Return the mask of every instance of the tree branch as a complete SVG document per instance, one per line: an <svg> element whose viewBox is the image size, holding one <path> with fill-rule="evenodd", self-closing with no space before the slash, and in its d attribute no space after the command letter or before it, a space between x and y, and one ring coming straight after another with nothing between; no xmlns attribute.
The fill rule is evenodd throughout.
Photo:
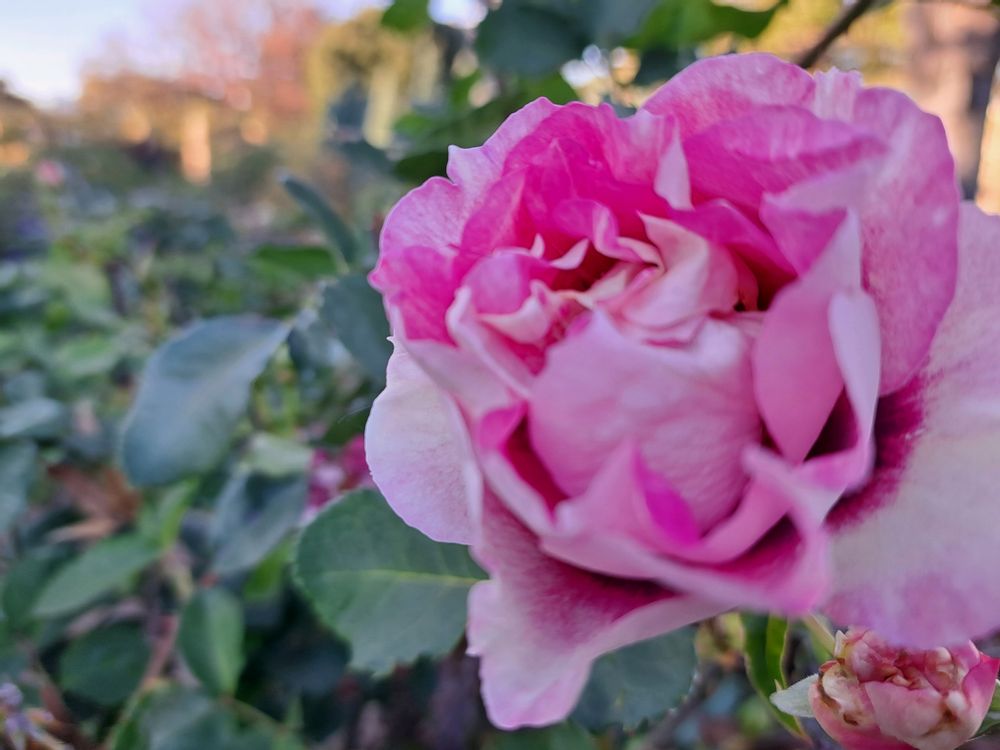
<svg viewBox="0 0 1000 750"><path fill-rule="evenodd" d="M855 0L827 30L818 42L797 59L797 64L804 68L812 67L818 62L837 39L848 31L855 22L875 5L876 0Z"/></svg>
<svg viewBox="0 0 1000 750"><path fill-rule="evenodd" d="M722 677L721 669L717 665L702 663L698 667L693 677L691 689L683 701L666 715L661 722L650 731L640 750L668 750L674 747L674 732L686 719L696 712L710 695Z"/></svg>

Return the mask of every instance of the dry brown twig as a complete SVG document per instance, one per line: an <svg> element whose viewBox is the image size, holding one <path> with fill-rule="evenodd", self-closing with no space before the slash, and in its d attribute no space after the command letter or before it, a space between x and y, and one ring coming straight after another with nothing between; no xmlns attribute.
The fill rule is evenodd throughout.
<svg viewBox="0 0 1000 750"><path fill-rule="evenodd" d="M807 68L814 66L838 38L848 32L852 25L867 12L873 8L877 0L857 0L846 8L815 44L798 58L796 62L800 67Z"/></svg>

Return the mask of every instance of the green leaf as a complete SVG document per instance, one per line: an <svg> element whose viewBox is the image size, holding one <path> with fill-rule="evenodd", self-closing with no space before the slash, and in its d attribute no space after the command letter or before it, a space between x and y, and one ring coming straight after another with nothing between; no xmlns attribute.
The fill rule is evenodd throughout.
<svg viewBox="0 0 1000 750"><path fill-rule="evenodd" d="M228 575L244 571L258 564L298 525L306 506L308 489L307 480L301 476L278 479L254 476L230 485L224 498L229 507L219 508L228 518L224 519L225 530L216 528L216 538L222 541L212 564L213 571L219 575Z"/></svg>
<svg viewBox="0 0 1000 750"><path fill-rule="evenodd" d="M173 685L149 692L140 699L113 730L106 744L109 750L303 750L304 745L270 721L253 721L255 711L232 700L216 701L198 690ZM244 714L255 725L241 730L237 717L241 706Z"/></svg>
<svg viewBox="0 0 1000 750"><path fill-rule="evenodd" d="M31 551L24 557L18 560L6 572L2 594L3 612L12 628L19 629L27 625L32 619L32 611L46 581L61 558L60 550L52 547L43 547Z"/></svg>
<svg viewBox="0 0 1000 750"><path fill-rule="evenodd" d="M597 750L598 746L595 740L579 726L569 722L542 729L532 729L492 735L486 742L484 750Z"/></svg>
<svg viewBox="0 0 1000 750"><path fill-rule="evenodd" d="M124 702L139 684L149 659L150 649L138 625L120 623L92 631L73 641L59 659L59 685L67 691L102 706L114 706Z"/></svg>
<svg viewBox="0 0 1000 750"><path fill-rule="evenodd" d="M370 377L377 382L384 382L386 365L392 352L392 344L388 341L389 329L381 297L368 283L363 275L349 275L338 279L324 288L321 315L334 329L339 339Z"/></svg>
<svg viewBox="0 0 1000 750"><path fill-rule="evenodd" d="M262 271L288 274L296 278L310 280L337 275L338 270L337 261L326 247L306 246L287 246L266 245L257 249L250 257L250 263Z"/></svg>
<svg viewBox="0 0 1000 750"><path fill-rule="evenodd" d="M360 249L358 243L348 225L310 185L292 176L286 175L281 181L286 191L317 223L332 244L333 248L343 258L343 264L346 268L360 260Z"/></svg>
<svg viewBox="0 0 1000 750"><path fill-rule="evenodd" d="M37 451L33 442L15 442L0 446L0 534L5 532L27 506L29 489L35 473L35 460Z"/></svg>
<svg viewBox="0 0 1000 750"><path fill-rule="evenodd" d="M653 49L680 49L704 42L724 33L732 33L745 38L756 38L767 28L777 11L787 4L787 0L780 0L767 10L751 11L728 5L718 5L710 0L661 0L660 4L654 9L640 31L627 45L643 51Z"/></svg>
<svg viewBox="0 0 1000 750"><path fill-rule="evenodd" d="M0 439L29 438L49 439L61 436L68 426L68 412L64 405L57 401L48 398L38 397L19 402L0 409Z"/></svg>
<svg viewBox="0 0 1000 750"><path fill-rule="evenodd" d="M218 747L219 732L215 728L205 731L206 718L217 713L213 702L202 692L178 686L170 686L146 694L133 709L113 730L108 742L109 750L179 750ZM195 739L207 742L201 745L194 743Z"/></svg>
<svg viewBox="0 0 1000 750"><path fill-rule="evenodd" d="M157 546L140 534L127 534L101 541L59 569L43 589L33 608L33 615L44 618L62 616L72 613L109 593L125 586L129 581L157 558L160 551Z"/></svg>
<svg viewBox="0 0 1000 750"><path fill-rule="evenodd" d="M658 716L681 701L689 691L697 661L694 646L694 628L685 628L626 647L601 657L594 665L590 679L573 714L574 719L593 731L599 731L613 724L622 724L627 731L632 731L648 720Z"/></svg>
<svg viewBox="0 0 1000 750"><path fill-rule="evenodd" d="M792 732L801 735L802 731L797 719L779 710L771 701L771 694L788 687L787 679L784 672L784 662L789 630L788 621L779 617L742 612L741 617L744 633L744 652L748 677L753 687L763 698L782 724Z"/></svg>
<svg viewBox="0 0 1000 750"><path fill-rule="evenodd" d="M384 27L404 32L415 31L429 24L430 18L428 11L428 0L396 0L384 11L381 22Z"/></svg>
<svg viewBox="0 0 1000 750"><path fill-rule="evenodd" d="M243 459L249 471L272 477L278 477L296 474L301 476L308 470L313 452L309 447L297 441L266 433L255 433L251 439Z"/></svg>
<svg viewBox="0 0 1000 750"><path fill-rule="evenodd" d="M107 376L123 355L123 348L120 339L101 335L78 336L53 349L48 365L59 376L71 378L83 378L97 376Z"/></svg>
<svg viewBox="0 0 1000 750"><path fill-rule="evenodd" d="M567 23L567 17L523 0L505 0L500 7L490 11L477 30L476 51L484 64L499 71L534 77L540 77L556 71L565 63L578 57L586 46L587 40L576 25Z"/></svg>
<svg viewBox="0 0 1000 750"><path fill-rule="evenodd" d="M187 604L182 614L178 636L178 644L185 661L192 672L211 693L234 693L244 661L242 649L243 643L243 613L239 600L222 588L200 590Z"/></svg>
<svg viewBox="0 0 1000 750"><path fill-rule="evenodd" d="M121 450L121 462L130 480L138 486L166 484L189 475L205 471L215 466L224 454L235 426L246 410L252 384L288 334L289 327L282 322L250 316L219 317L195 324L160 348L149 360L134 404L124 423Z"/></svg>
<svg viewBox="0 0 1000 750"><path fill-rule="evenodd" d="M298 584L325 623L348 640L352 648L352 665L380 673L425 654L440 656L452 648L465 628L467 590L484 575L461 545L435 543L401 521L375 491L356 491L322 512L302 534L296 550L295 575Z"/></svg>
<svg viewBox="0 0 1000 750"><path fill-rule="evenodd" d="M183 483L166 491L161 498L147 503L143 506L138 523L138 532L161 550L167 550L175 541L180 531L184 516L193 499L193 487L191 483Z"/></svg>

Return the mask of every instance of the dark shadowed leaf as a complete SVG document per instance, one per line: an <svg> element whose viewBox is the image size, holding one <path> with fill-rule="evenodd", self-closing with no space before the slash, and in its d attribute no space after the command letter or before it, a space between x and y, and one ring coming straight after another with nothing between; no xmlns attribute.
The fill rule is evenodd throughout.
<svg viewBox="0 0 1000 750"><path fill-rule="evenodd" d="M307 481L302 475L275 479L260 476L254 476L247 478L237 478L227 486L217 509L219 516L215 533L220 544L212 565L213 571L220 575L227 575L247 570L257 564L295 528L302 517L307 499Z"/></svg>
<svg viewBox="0 0 1000 750"><path fill-rule="evenodd" d="M392 344L388 341L389 329L381 298L362 275L349 275L338 279L327 286L324 290L321 315L334 329L340 340L369 376L377 382L384 382L386 365L392 352Z"/></svg>
<svg viewBox="0 0 1000 750"><path fill-rule="evenodd" d="M36 447L32 442L15 442L0 446L0 534L6 531L26 507L28 498L28 491L35 472Z"/></svg>
<svg viewBox="0 0 1000 750"><path fill-rule="evenodd" d="M286 175L282 180L282 184L288 193L317 223L333 246L334 251L340 255L346 265L351 265L359 259L360 251L357 241L348 225L310 185L290 175Z"/></svg>
<svg viewBox="0 0 1000 750"><path fill-rule="evenodd" d="M178 638L179 647L187 665L208 691L214 693L233 693L243 666L243 613L240 603L234 596L223 589L214 588L198 591L187 604L182 614Z"/></svg>
<svg viewBox="0 0 1000 750"><path fill-rule="evenodd" d="M158 557L160 550L152 541L138 534L128 534L101 541L59 569L46 584L34 605L33 614L37 617L55 617L69 614L89 604L102 596L122 587Z"/></svg>
<svg viewBox="0 0 1000 750"><path fill-rule="evenodd" d="M589 681L573 714L574 719L595 732L612 724L622 724L626 730L632 730L676 705L688 692L696 665L693 628L684 628L665 635L625 647L602 657L594 664Z"/></svg>
<svg viewBox="0 0 1000 750"><path fill-rule="evenodd" d="M0 409L0 439L31 438L49 439L62 436L68 425L68 412L65 406L59 402L48 398L38 397L15 403Z"/></svg>
<svg viewBox="0 0 1000 750"><path fill-rule="evenodd" d="M476 49L483 63L500 71L538 77L557 71L564 63L579 56L586 44L586 39L577 25L567 23L566 17L535 5L525 0L506 0L500 7L491 11L479 26L476 42Z"/></svg>
<svg viewBox="0 0 1000 750"><path fill-rule="evenodd" d="M121 462L130 480L140 486L164 484L212 468L226 450L233 430L246 409L252 384L288 334L289 327L282 322L250 316L235 316L212 319L195 324L161 347L148 361L134 405L125 420L121 449Z"/></svg>
<svg viewBox="0 0 1000 750"><path fill-rule="evenodd" d="M465 628L467 590L484 575L460 545L435 543L402 522L375 491L356 491L322 512L302 534L296 551L295 578L324 622L351 643L353 665L381 673L424 654L441 655L452 648Z"/></svg>
<svg viewBox="0 0 1000 750"><path fill-rule="evenodd" d="M523 730L510 733L495 734L488 739L485 745L485 750L597 750L598 746L595 740L582 728L572 723L566 723L542 729Z"/></svg>
<svg viewBox="0 0 1000 750"><path fill-rule="evenodd" d="M28 624L32 618L32 611L46 581L61 560L62 555L59 549L52 547L42 547L31 551L13 565L6 571L2 595L3 611L8 623L17 630Z"/></svg>
<svg viewBox="0 0 1000 750"><path fill-rule="evenodd" d="M125 701L137 686L143 675L150 653L150 647L138 625L121 623L91 631L82 637L73 640L59 659L59 684L62 689L102 706L115 706Z"/></svg>

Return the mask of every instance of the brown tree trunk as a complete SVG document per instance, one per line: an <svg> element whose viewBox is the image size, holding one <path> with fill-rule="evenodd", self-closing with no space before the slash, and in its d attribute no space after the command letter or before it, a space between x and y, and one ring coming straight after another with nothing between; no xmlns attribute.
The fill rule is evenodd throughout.
<svg viewBox="0 0 1000 750"><path fill-rule="evenodd" d="M908 20L912 39L909 67L914 95L922 106L942 117L957 161L959 176L966 197L974 197L978 186L984 128L997 65L1000 60L1000 21L993 12L944 2L921 2L911 6Z"/></svg>

